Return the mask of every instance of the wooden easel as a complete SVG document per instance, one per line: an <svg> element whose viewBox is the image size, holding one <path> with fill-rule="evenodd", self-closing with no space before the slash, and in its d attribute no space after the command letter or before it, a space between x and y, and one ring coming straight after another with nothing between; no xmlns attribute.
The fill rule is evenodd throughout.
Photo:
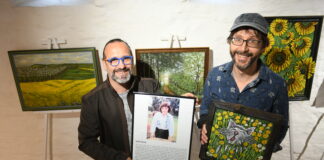
<svg viewBox="0 0 324 160"><path fill-rule="evenodd" d="M53 155L52 152L52 126L53 112L45 112L44 118L45 120L45 142L44 151L45 149L44 156L44 160L48 160L46 159L52 160ZM60 46L61 44L65 44L67 43L66 40L59 40L56 38L47 38L42 44L42 45L46 45L48 49L58 49L62 48Z"/></svg>
<svg viewBox="0 0 324 160"><path fill-rule="evenodd" d="M45 145L44 150L45 148L44 160L47 160L48 159L47 156L49 155L49 160L52 160L52 115L53 117L52 113L45 113Z"/></svg>
<svg viewBox="0 0 324 160"><path fill-rule="evenodd" d="M161 41L170 41L170 48L173 48L173 44L175 40L177 40L179 48L181 48L181 41L186 41L186 37L182 38L181 39L178 35L174 36L176 35L171 35L171 38L169 39L161 39Z"/></svg>

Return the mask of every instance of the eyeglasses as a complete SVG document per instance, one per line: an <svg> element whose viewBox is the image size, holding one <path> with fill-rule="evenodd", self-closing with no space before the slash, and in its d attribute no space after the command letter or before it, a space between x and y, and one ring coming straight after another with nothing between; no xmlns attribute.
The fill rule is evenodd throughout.
<svg viewBox="0 0 324 160"><path fill-rule="evenodd" d="M235 38L233 37L231 41L232 43L233 44L237 46L242 46L245 41L248 47L256 48L260 47L261 42L260 40L256 40L252 39L244 40L240 38Z"/></svg>
<svg viewBox="0 0 324 160"><path fill-rule="evenodd" d="M128 65L133 64L133 56L125 56L120 58L116 57L113 57L107 60L110 64L110 65L115 67L115 66L119 65L121 59L121 61L122 61L124 65Z"/></svg>

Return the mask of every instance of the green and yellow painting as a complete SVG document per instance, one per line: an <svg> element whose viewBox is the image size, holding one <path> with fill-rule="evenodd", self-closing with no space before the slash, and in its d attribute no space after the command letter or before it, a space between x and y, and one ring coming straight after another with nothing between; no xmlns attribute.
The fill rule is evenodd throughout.
<svg viewBox="0 0 324 160"><path fill-rule="evenodd" d="M137 56L137 74L143 77L150 77L155 79L159 81L161 88L161 93L172 95L181 95L189 92L195 94L198 98L202 98L203 86L205 78L207 74L208 66L206 66L208 58L208 53L209 49L204 48L199 50L191 49L193 50L188 49L188 51L180 48L178 52L176 49L165 49L165 51L161 50L144 51L139 50L136 52Z"/></svg>
<svg viewBox="0 0 324 160"><path fill-rule="evenodd" d="M270 69L284 78L286 82L288 90L288 95L291 100L302 100L309 99L312 81L315 71L317 52L319 41L320 31L322 27L322 17L295 17L297 18L289 17L268 17L269 27L268 35L269 43L261 57L263 61Z"/></svg>
<svg viewBox="0 0 324 160"><path fill-rule="evenodd" d="M271 122L260 119L247 116L237 113L221 109L217 109L215 113L211 128L209 140L207 148L206 155L215 159L238 160L261 160L265 158L264 156L267 149L267 145L269 142L271 134L273 130L273 123Z"/></svg>
<svg viewBox="0 0 324 160"><path fill-rule="evenodd" d="M44 53L26 54L15 54L13 53L11 58L14 63L14 71L16 82L22 105L23 110L35 110L58 109L63 109L67 106L81 106L81 97L92 89L97 85L97 72L95 66L93 55L90 51L83 52L79 52Z"/></svg>

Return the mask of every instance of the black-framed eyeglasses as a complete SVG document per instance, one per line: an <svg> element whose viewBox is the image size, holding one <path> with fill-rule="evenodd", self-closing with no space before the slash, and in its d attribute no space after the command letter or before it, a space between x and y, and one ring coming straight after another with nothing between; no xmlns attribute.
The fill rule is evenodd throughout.
<svg viewBox="0 0 324 160"><path fill-rule="evenodd" d="M115 66L119 65L121 59L121 61L122 61L124 65L128 65L133 64L133 56L126 56L119 58L117 57L113 57L106 60L110 63L110 65L115 67Z"/></svg>
<svg viewBox="0 0 324 160"><path fill-rule="evenodd" d="M233 44L237 46L242 46L245 41L248 47L256 48L260 47L261 42L260 40L250 39L246 40L239 38L237 38L233 37L231 41L232 43Z"/></svg>

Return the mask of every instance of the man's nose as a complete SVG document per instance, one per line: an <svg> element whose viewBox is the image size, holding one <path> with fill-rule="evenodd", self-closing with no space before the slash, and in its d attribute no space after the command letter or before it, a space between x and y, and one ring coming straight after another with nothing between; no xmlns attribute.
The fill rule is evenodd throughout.
<svg viewBox="0 0 324 160"><path fill-rule="evenodd" d="M247 45L247 41L242 42L244 43L239 47L239 50L243 52L247 52L249 50L249 46Z"/></svg>

